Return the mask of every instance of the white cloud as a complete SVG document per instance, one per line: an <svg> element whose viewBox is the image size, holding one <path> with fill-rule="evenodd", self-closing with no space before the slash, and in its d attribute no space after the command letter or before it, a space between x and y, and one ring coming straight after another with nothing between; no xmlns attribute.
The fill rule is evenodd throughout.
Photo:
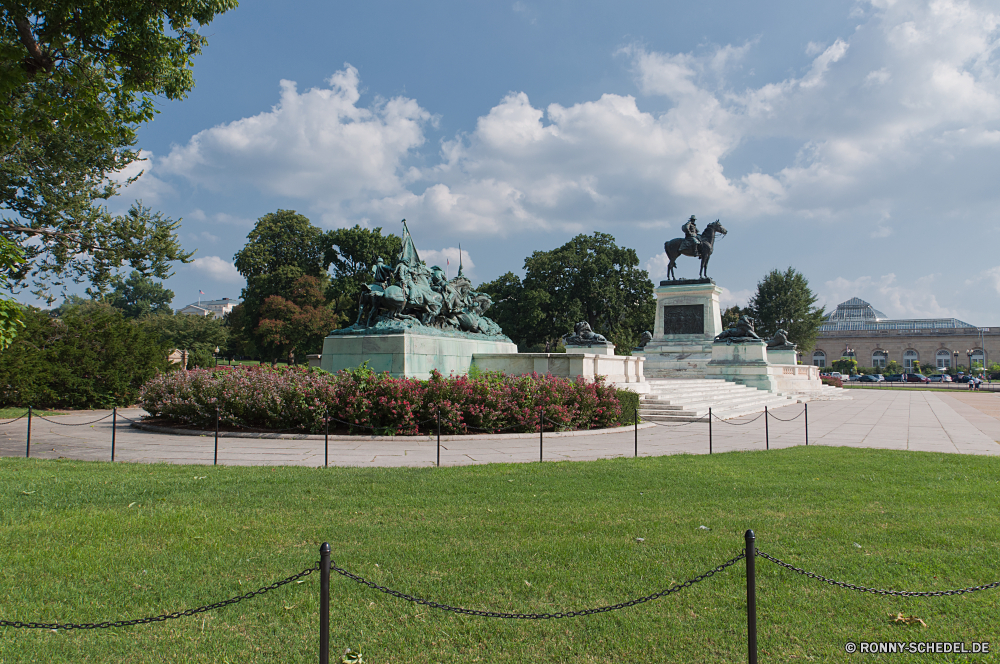
<svg viewBox="0 0 1000 664"><path fill-rule="evenodd" d="M196 258L191 264L192 268L196 270L205 276L215 281L227 284L239 284L244 282L243 278L236 269L233 263L227 261L218 256L207 256Z"/></svg>
<svg viewBox="0 0 1000 664"><path fill-rule="evenodd" d="M962 317L959 311L940 305L932 289L939 275L932 274L916 279L912 284L899 285L895 273L889 273L877 278L863 276L852 279L840 277L826 282L818 300L831 312L837 305L853 297L858 297L870 303L891 318L897 319L918 318L937 318Z"/></svg>
<svg viewBox="0 0 1000 664"><path fill-rule="evenodd" d="M164 170L216 191L251 185L273 194L309 200L338 222L355 201L398 194L404 190L400 177L404 158L425 140L422 127L433 118L413 100L401 97L375 101L370 108L359 107L359 79L357 69L349 65L329 78L329 88L313 88L299 94L293 81L281 80L280 100L270 111L201 131L184 146L175 146L159 165Z"/></svg>
<svg viewBox="0 0 1000 664"><path fill-rule="evenodd" d="M464 276L465 275L474 280L475 276L475 265L468 251L457 247L446 247L439 250L427 249L418 249L418 253L423 261L430 266L437 265L446 271L450 277L457 276L460 258Z"/></svg>
<svg viewBox="0 0 1000 664"><path fill-rule="evenodd" d="M722 287L723 292L720 295L720 306L723 311L732 306L746 307L750 299L755 295L756 291L749 289L743 289L734 291L730 291L728 288Z"/></svg>
<svg viewBox="0 0 1000 664"><path fill-rule="evenodd" d="M116 201L116 207L122 206L127 209L135 200L141 200L145 206L156 205L175 193L175 189L168 183L156 176L153 172L156 166L153 153L146 150L140 150L140 158L130 164L120 171L111 175L111 179L124 186L119 191L119 196ZM126 185L127 181L135 177L139 178L134 182Z"/></svg>

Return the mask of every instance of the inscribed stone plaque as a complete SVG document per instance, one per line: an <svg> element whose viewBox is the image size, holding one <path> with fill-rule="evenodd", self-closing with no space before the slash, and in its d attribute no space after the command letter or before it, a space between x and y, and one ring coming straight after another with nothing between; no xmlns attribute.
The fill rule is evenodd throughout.
<svg viewBox="0 0 1000 664"><path fill-rule="evenodd" d="M696 305L671 305L665 306L663 311L664 335L689 334L704 334L704 308L702 304Z"/></svg>

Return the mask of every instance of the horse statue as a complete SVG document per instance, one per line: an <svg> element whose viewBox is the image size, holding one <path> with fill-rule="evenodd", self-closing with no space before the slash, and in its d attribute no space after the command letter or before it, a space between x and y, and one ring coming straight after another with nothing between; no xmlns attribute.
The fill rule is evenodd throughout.
<svg viewBox="0 0 1000 664"><path fill-rule="evenodd" d="M667 274L667 280L675 280L674 270L676 266L676 260L678 256L683 255L695 257L700 253L701 263L699 274L699 278L707 278L707 266L712 253L716 232L724 236L728 233L717 219L708 225L699 236L700 243L698 248L700 252L696 253L696 248L691 246L685 246L685 238L677 238L667 241L664 246L665 251L669 259Z"/></svg>

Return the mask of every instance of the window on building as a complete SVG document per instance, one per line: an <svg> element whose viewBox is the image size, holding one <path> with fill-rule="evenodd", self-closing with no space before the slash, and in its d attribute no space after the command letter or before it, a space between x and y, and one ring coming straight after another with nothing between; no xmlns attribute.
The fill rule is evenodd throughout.
<svg viewBox="0 0 1000 664"><path fill-rule="evenodd" d="M872 353L872 367L877 368L885 368L887 365L887 351L877 350Z"/></svg>
<svg viewBox="0 0 1000 664"><path fill-rule="evenodd" d="M904 369L909 372L914 370L914 362L918 362L918 353L913 350L906 350L903 355L903 359Z"/></svg>
<svg viewBox="0 0 1000 664"><path fill-rule="evenodd" d="M825 368L825 364L826 356L823 351L815 351L813 354L813 365L818 367Z"/></svg>
<svg viewBox="0 0 1000 664"><path fill-rule="evenodd" d="M980 367L985 367L985 356L983 350L978 349L973 351L971 358L974 366L978 365Z"/></svg>
<svg viewBox="0 0 1000 664"><path fill-rule="evenodd" d="M936 366L938 370L946 370L951 368L951 352L947 350L939 350L936 354Z"/></svg>

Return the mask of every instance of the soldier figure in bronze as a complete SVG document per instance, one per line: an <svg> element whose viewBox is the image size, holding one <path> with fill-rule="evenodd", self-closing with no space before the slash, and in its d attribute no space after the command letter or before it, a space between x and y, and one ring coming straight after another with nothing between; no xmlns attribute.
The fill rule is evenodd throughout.
<svg viewBox="0 0 1000 664"><path fill-rule="evenodd" d="M674 273L677 257L684 255L699 258L701 263L698 277L707 279L707 265L712 254L716 233L726 236L727 232L718 220L709 224L701 234L697 233L696 219L694 215L681 227L685 234L685 238L677 238L667 241L664 246L665 251L669 259L667 275L667 280L677 280Z"/></svg>

